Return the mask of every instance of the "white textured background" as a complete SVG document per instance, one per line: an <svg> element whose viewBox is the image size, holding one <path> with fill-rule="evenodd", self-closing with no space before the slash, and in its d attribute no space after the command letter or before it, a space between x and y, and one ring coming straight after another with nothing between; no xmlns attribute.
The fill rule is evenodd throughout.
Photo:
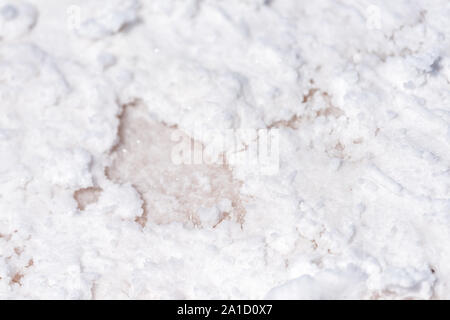
<svg viewBox="0 0 450 320"><path fill-rule="evenodd" d="M397 1L335 0L304 1L292 0L32 0L24 1L0 0L0 299L35 298L89 299L246 298L362 298L367 299L450 298L450 26L450 2L446 0ZM170 133L179 128L207 147L213 134L232 128L278 128L280 132L280 169L276 175L264 175L238 166L172 165ZM197 137L194 126L209 134Z"/></svg>

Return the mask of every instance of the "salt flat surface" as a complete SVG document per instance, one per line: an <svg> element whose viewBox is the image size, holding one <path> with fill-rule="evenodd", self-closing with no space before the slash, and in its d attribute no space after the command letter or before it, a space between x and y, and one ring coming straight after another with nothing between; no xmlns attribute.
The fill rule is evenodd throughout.
<svg viewBox="0 0 450 320"><path fill-rule="evenodd" d="M339 0L300 1L296 0L32 0L22 1L0 0L0 299L230 299L286 298L291 299L450 299L450 43L450 3L446 0ZM235 152L215 140L233 129L278 130L277 170L268 172L256 166L230 162L178 164L174 162L175 135L203 149L211 148L228 161ZM252 147L242 142L238 154Z"/></svg>

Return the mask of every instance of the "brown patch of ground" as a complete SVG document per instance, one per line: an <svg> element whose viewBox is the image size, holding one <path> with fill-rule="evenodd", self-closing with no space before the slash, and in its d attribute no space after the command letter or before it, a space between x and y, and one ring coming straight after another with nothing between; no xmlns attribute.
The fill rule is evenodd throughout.
<svg viewBox="0 0 450 320"><path fill-rule="evenodd" d="M117 183L131 183L141 196L144 203L143 208L144 212L142 216L136 218L136 222L144 227L148 221L159 224L174 222L192 223L196 226L202 226L202 222L196 212L201 208L212 208L224 198L232 202L232 212L221 213L214 227L226 219L233 219L242 224L244 220L245 210L239 192L242 183L234 179L230 168L225 165L191 164L176 165L171 158L172 149L178 142L171 139L176 127L167 125L151 118L147 109L143 104L137 102L125 106L120 118L121 122L119 130L119 142L112 151L112 163L106 170L106 174L109 179ZM191 139L192 144L196 142Z"/></svg>

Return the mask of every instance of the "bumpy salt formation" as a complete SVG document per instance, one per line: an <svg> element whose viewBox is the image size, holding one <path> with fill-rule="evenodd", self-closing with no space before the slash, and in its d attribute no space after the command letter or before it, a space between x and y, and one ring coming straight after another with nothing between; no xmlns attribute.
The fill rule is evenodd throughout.
<svg viewBox="0 0 450 320"><path fill-rule="evenodd" d="M19 1L10 1L2 0L0 3L0 39L11 40L19 37L27 33L32 30L36 23L38 18L38 13L35 7L25 2Z"/></svg>
<svg viewBox="0 0 450 320"><path fill-rule="evenodd" d="M450 298L450 222L450 107L450 3L446 0L353 1L241 0L151 0L48 0L0 1L0 298L100 299L105 298L312 298L421 299ZM214 137L233 129L279 129L279 164L277 174L267 175L244 166L173 165L171 133L178 129L204 148L216 146ZM218 145L222 154L231 151Z"/></svg>

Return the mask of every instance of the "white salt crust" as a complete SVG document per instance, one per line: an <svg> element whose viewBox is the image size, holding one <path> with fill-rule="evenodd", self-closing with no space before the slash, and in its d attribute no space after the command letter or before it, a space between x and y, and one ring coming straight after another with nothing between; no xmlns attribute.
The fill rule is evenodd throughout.
<svg viewBox="0 0 450 320"><path fill-rule="evenodd" d="M286 0L152 0L39 0L18 1L0 0L0 299L100 299L113 298L136 299L229 299L285 298L290 299L450 299L450 48L450 3L446 0L383 1L379 0L308 1ZM213 137L231 128L277 128L280 133L280 172L265 176L241 166L188 165L176 166L170 161L171 133L178 128L203 147L215 143Z"/></svg>

